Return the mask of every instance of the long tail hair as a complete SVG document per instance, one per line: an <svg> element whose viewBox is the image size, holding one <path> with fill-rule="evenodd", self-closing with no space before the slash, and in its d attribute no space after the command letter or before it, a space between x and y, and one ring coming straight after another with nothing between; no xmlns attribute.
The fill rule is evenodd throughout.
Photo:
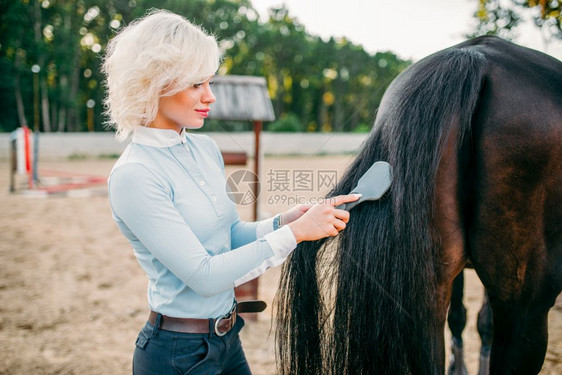
<svg viewBox="0 0 562 375"><path fill-rule="evenodd" d="M353 209L347 228L336 238L300 244L283 268L276 303L276 351L279 374L434 374L438 368L434 335L437 329L436 314L436 281L441 270L438 258L439 238L431 224L435 201L435 180L445 141L451 136L457 136L459 146L470 131L472 117L483 82L485 63L483 55L472 49L452 48L430 56L407 69L388 89L371 134L362 147L359 155L329 195L346 194L352 189L365 171L377 160L387 160L393 167L393 181L389 195L378 202L365 202Z"/></svg>

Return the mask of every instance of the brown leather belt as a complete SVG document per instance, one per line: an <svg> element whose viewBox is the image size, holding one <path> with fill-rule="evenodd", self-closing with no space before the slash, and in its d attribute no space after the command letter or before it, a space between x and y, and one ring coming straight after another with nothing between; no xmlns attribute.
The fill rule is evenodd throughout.
<svg viewBox="0 0 562 375"><path fill-rule="evenodd" d="M261 312L265 309L266 305L264 301L242 301L234 304L230 312L224 316L216 319L179 318L162 315L160 329L177 332L188 333L196 333L209 334L211 329L217 336L223 336L230 331L236 322L237 313ZM154 326L157 319L158 313L150 310L148 321Z"/></svg>

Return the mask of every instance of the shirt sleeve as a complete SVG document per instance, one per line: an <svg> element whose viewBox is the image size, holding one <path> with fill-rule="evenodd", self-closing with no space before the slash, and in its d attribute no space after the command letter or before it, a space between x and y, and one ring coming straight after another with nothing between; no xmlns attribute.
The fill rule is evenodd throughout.
<svg viewBox="0 0 562 375"><path fill-rule="evenodd" d="M246 222L238 220L232 225L231 229L232 247L235 248L244 245L262 238L269 233L273 232L273 218L269 218L258 222Z"/></svg>
<svg viewBox="0 0 562 375"><path fill-rule="evenodd" d="M273 250L274 254L272 257L266 259L263 263L235 281L234 285L238 286L259 276L265 272L268 268L277 266L283 263L296 247L297 245L296 239L292 231L287 225L277 230L266 235L265 238Z"/></svg>
<svg viewBox="0 0 562 375"><path fill-rule="evenodd" d="M233 249L250 243L258 239L257 232L258 222L247 222L241 221L237 214L237 219L231 227L231 245Z"/></svg>
<svg viewBox="0 0 562 375"><path fill-rule="evenodd" d="M266 219L259 222L258 223L256 233L257 238L261 238L265 236L267 234L273 232L274 228L273 224L274 218L272 217L273 218Z"/></svg>
<svg viewBox="0 0 562 375"><path fill-rule="evenodd" d="M110 203L116 220L122 221L130 232L126 236L130 239L137 240L177 277L198 294L208 297L232 288L235 281L261 265L266 260L276 254L267 239L261 238L228 252L213 256L209 254L174 206L166 187L145 167L139 163L129 163L115 169L110 177L109 184ZM254 238L257 230L254 226L253 231Z"/></svg>

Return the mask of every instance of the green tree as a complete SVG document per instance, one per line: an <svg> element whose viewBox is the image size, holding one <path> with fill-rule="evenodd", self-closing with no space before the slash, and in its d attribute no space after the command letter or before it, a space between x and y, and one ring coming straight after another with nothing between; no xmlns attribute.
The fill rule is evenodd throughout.
<svg viewBox="0 0 562 375"><path fill-rule="evenodd" d="M250 0L162 0L157 7L180 14L200 25L217 36L224 58L219 74L257 75L266 77L277 118L289 119L292 125L286 128L314 131L350 131L358 127L363 129L371 123L382 93L391 80L411 62L398 59L392 52L369 54L363 48L344 39L325 40L309 34L285 7L270 9L268 20L259 20ZM103 53L108 42L120 29L152 7L155 2L146 0L0 0L0 75L6 79L0 80L0 109L4 115L0 119L0 131L10 131L19 126L32 124L39 118L41 131L88 131L86 102L95 101L93 130L103 130L104 117L101 104L104 96L103 78L100 69ZM39 73L30 72L33 65L39 65ZM36 102L40 102L40 111L33 110Z"/></svg>
<svg viewBox="0 0 562 375"><path fill-rule="evenodd" d="M32 96L32 91L28 88L32 86L29 60L33 54L34 48L33 33L28 32L33 28L30 28L31 22L28 6L25 2L21 1L0 0L0 73L3 78L0 82L0 108L3 115L0 119L0 130L12 130L12 124L28 125L27 119L30 114L30 108L24 104L30 101L25 99Z"/></svg>
<svg viewBox="0 0 562 375"><path fill-rule="evenodd" d="M507 39L514 39L516 31L516 27L520 24L522 17L520 13L531 8L534 12L532 18L534 23L544 33L546 40L552 39L562 39L562 18L561 14L562 0L511 0L510 4L499 0L478 0L478 8L474 15L478 22L475 31L466 36L473 37L481 35L496 35L501 36Z"/></svg>

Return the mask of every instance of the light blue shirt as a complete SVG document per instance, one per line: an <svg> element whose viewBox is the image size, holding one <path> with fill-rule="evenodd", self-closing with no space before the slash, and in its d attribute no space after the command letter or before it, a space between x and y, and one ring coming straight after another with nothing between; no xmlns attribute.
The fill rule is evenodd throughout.
<svg viewBox="0 0 562 375"><path fill-rule="evenodd" d="M241 222L234 204L227 195L223 161L220 151L212 139L206 136L138 126L135 130L133 139L115 165L109 179L109 197L114 219L132 246L138 261L148 277L148 302L150 309L168 316L196 318L215 318L226 314L231 308L234 297L233 287L258 276L269 267L282 263L296 246L296 239L288 226L274 231L271 219L256 223Z"/></svg>

